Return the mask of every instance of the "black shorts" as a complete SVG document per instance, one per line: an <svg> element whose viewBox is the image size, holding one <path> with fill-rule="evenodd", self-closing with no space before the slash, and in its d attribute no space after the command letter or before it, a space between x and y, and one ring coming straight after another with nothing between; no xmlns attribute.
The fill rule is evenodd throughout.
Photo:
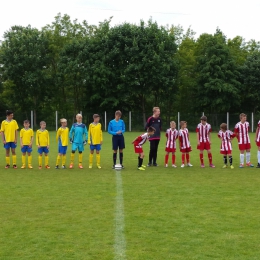
<svg viewBox="0 0 260 260"><path fill-rule="evenodd" d="M112 146L113 148L111 149L116 150L119 148L120 150L125 148L124 136L122 135L113 135L112 140Z"/></svg>

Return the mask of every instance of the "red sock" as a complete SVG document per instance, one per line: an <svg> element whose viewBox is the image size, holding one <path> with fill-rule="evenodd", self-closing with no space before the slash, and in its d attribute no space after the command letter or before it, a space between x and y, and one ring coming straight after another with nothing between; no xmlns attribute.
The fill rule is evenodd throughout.
<svg viewBox="0 0 260 260"><path fill-rule="evenodd" d="M165 164L168 164L168 160L169 156L167 153L165 156Z"/></svg>
<svg viewBox="0 0 260 260"><path fill-rule="evenodd" d="M185 164L185 155L186 154L182 153L182 164Z"/></svg>
<svg viewBox="0 0 260 260"><path fill-rule="evenodd" d="M209 163L212 164L212 154L210 152L208 155Z"/></svg>
<svg viewBox="0 0 260 260"><path fill-rule="evenodd" d="M172 164L175 164L175 158L176 158L174 153L173 155L172 153Z"/></svg>
<svg viewBox="0 0 260 260"><path fill-rule="evenodd" d="M203 154L200 154L200 160L201 164L204 164Z"/></svg>
<svg viewBox="0 0 260 260"><path fill-rule="evenodd" d="M186 160L188 164L190 162L190 158L189 153L186 153Z"/></svg>

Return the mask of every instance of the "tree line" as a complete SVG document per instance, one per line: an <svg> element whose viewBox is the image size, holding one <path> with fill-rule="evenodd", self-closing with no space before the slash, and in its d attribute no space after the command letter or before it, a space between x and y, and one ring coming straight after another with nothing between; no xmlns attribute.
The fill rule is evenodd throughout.
<svg viewBox="0 0 260 260"><path fill-rule="evenodd" d="M61 116L68 117L82 111L88 111L92 112L107 111L111 112L117 109L124 111L139 111L145 123L147 115L153 106L159 106L167 120L177 111L188 113L192 111L202 111L207 114L218 113L248 111L259 111L260 91L260 43L253 40L245 42L241 35L229 40L218 27L214 34L204 33L197 37L191 28L186 31L180 26L160 26L151 19L146 22L141 20L139 24L124 23L119 25L111 26L111 18L96 25L90 25L86 22L71 21L70 16L58 14L55 18L53 23L44 27L40 30L32 27L13 26L5 32L0 47L0 109L11 109L24 112L27 116L33 109L36 123L43 118L53 119L54 111L58 110Z"/></svg>

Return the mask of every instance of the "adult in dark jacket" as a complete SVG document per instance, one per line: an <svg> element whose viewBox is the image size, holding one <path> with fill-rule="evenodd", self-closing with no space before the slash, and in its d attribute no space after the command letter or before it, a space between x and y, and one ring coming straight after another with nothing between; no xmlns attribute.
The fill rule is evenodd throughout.
<svg viewBox="0 0 260 260"><path fill-rule="evenodd" d="M160 135L162 124L162 122L160 116L160 108L158 107L154 107L153 110L153 114L152 116L148 118L145 129L147 130L150 126L154 127L156 130L154 134L149 138L150 144L149 162L147 166L158 166L156 161L157 159L157 155L158 147L160 140Z"/></svg>

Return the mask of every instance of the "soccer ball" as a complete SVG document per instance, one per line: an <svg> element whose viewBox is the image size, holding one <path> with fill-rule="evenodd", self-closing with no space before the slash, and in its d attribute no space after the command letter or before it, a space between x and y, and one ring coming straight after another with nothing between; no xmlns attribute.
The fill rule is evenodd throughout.
<svg viewBox="0 0 260 260"><path fill-rule="evenodd" d="M121 170L122 168L121 164L116 164L115 166L115 170Z"/></svg>

